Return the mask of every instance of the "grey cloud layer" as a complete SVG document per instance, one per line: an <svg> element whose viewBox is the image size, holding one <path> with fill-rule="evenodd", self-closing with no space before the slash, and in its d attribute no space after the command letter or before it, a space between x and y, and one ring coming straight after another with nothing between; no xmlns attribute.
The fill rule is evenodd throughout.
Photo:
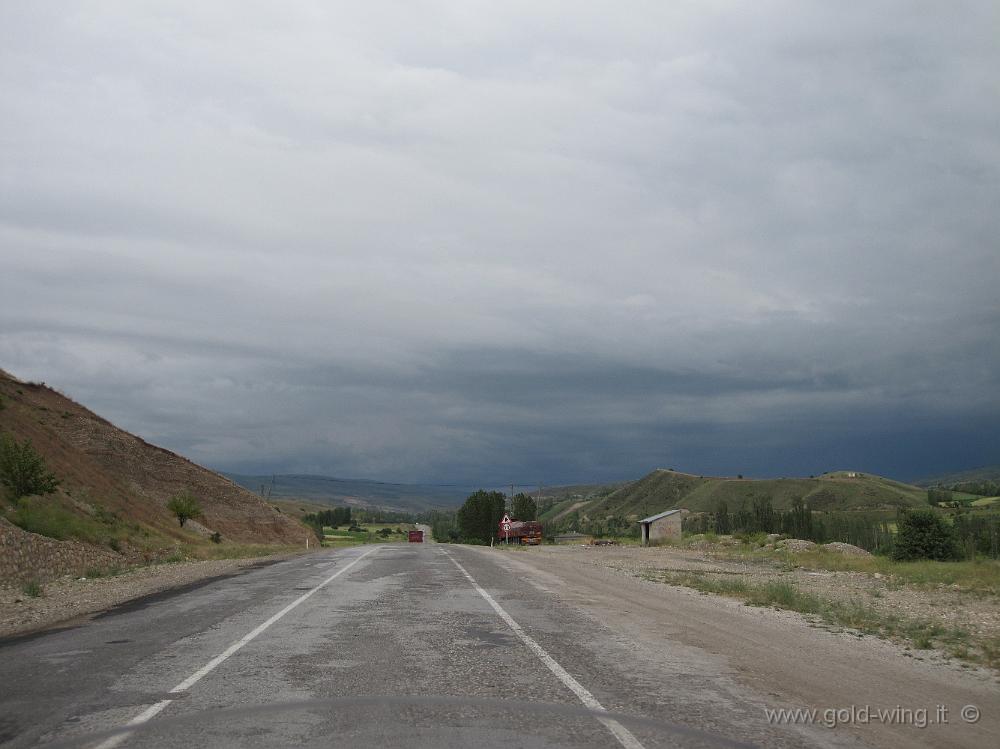
<svg viewBox="0 0 1000 749"><path fill-rule="evenodd" d="M995 459L1000 437L1000 325L997 197L1000 193L1000 51L994 2L949 5L788 3L486 4L213 5L209 8L42 4L0 10L0 254L0 367L50 382L149 438L221 467L323 471L397 479L494 480L516 473L554 481L622 477L662 463L707 471L812 472L842 464L909 475Z"/></svg>

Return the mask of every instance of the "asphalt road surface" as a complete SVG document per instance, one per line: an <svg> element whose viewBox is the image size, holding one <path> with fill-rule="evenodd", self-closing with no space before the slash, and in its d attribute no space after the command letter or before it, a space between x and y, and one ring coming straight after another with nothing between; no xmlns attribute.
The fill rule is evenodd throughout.
<svg viewBox="0 0 1000 749"><path fill-rule="evenodd" d="M624 632L601 624L581 606L557 595L501 552L436 544L388 544L319 552L143 599L60 629L0 642L0 747L32 747L67 741L76 746L129 747L367 746L372 747L544 746L653 748L669 746L862 746L860 736L815 726L772 725L764 716L765 697L719 672L713 656L667 640L655 648L640 646ZM129 726L129 733L99 734Z"/></svg>

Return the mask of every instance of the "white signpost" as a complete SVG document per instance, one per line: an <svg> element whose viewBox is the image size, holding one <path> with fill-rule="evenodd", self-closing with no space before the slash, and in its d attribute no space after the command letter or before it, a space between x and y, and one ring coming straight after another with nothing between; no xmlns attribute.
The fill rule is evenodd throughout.
<svg viewBox="0 0 1000 749"><path fill-rule="evenodd" d="M511 527L511 520L508 514L505 514L502 519L501 523L501 527L505 534L505 542L509 544L509 534Z"/></svg>

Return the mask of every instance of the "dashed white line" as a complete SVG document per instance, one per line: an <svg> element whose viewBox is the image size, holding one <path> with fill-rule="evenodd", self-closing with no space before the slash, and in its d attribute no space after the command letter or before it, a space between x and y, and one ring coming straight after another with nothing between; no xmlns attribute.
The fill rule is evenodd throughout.
<svg viewBox="0 0 1000 749"><path fill-rule="evenodd" d="M272 625L328 584L343 574L367 556L377 551L377 547L365 552L279 611L246 635L232 644L168 692L174 694L186 691L205 676ZM172 703L174 699L166 699L152 705L126 723L125 727L137 726L149 721ZM130 735L129 731L112 736L94 749L112 749L122 743Z"/></svg>
<svg viewBox="0 0 1000 749"><path fill-rule="evenodd" d="M608 712L597 699L553 658L532 638L519 625L449 552L443 551L478 592L519 638L549 669L568 689L574 693L587 708L596 712ZM595 716L612 734L625 749L645 749L642 743L627 729L616 720L609 717Z"/></svg>

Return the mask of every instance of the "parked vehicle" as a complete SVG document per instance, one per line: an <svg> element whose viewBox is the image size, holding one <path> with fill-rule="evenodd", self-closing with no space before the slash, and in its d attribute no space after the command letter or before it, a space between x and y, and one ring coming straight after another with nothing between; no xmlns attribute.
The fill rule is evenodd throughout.
<svg viewBox="0 0 1000 749"><path fill-rule="evenodd" d="M498 527L497 537L501 543L505 543L529 545L540 545L542 538L542 524L536 521L525 521L511 520L507 522L501 521Z"/></svg>

